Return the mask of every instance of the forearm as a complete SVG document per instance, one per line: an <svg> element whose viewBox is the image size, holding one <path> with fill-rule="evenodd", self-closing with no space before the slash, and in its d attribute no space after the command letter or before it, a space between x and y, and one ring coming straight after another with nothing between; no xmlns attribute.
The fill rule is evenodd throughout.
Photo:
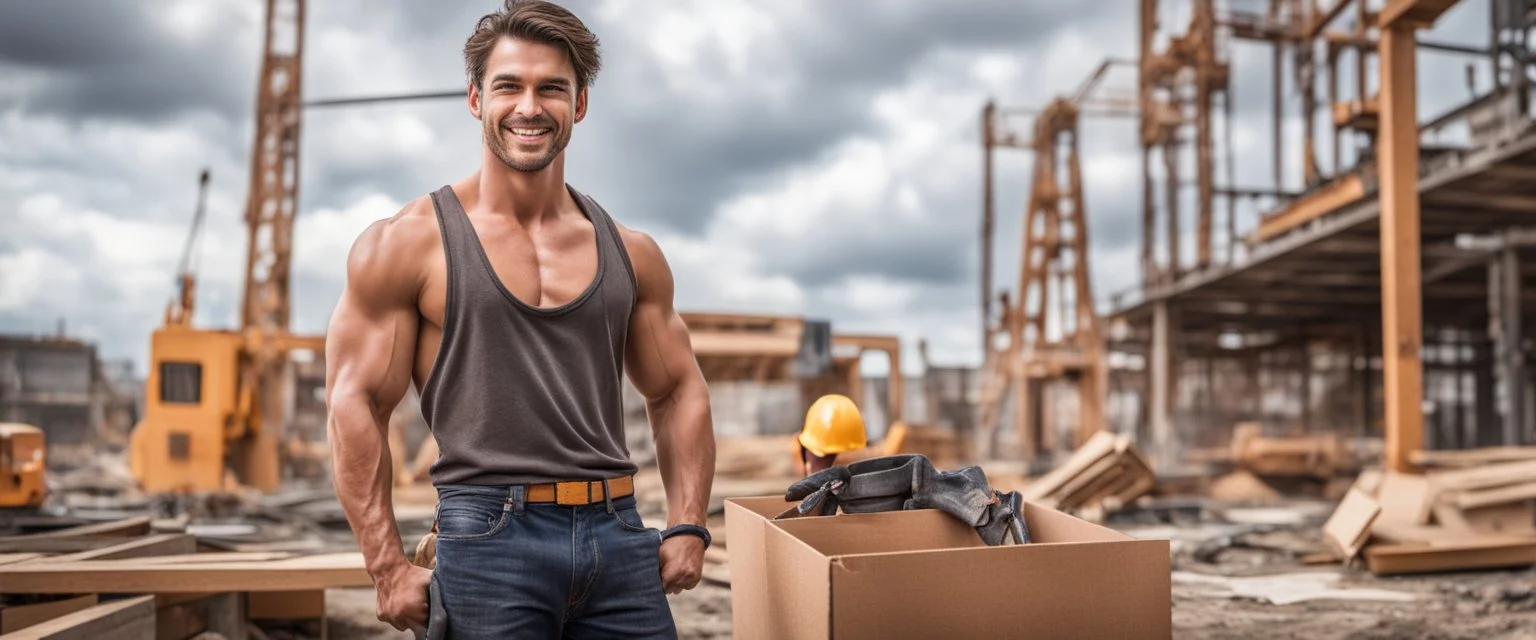
<svg viewBox="0 0 1536 640"><path fill-rule="evenodd" d="M654 429L658 463L667 497L669 527L681 523L705 525L715 466L715 443L707 388L701 379L680 382L669 394L648 403L649 418Z"/></svg>
<svg viewBox="0 0 1536 640"><path fill-rule="evenodd" d="M368 401L355 396L337 403L332 409L328 426L332 444L333 478L338 498L363 554L367 571L376 580L408 566L392 506L393 473L391 455L386 441L387 418L376 415Z"/></svg>

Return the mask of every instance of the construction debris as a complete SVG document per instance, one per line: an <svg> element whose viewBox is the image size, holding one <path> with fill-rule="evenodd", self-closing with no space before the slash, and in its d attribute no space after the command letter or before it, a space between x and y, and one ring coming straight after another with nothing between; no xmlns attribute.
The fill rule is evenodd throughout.
<svg viewBox="0 0 1536 640"><path fill-rule="evenodd" d="M1380 575L1536 565L1536 460L1434 472L1424 475L1364 472L1324 527L1324 534L1336 554L1347 562L1362 554L1370 571Z"/></svg>
<svg viewBox="0 0 1536 640"><path fill-rule="evenodd" d="M372 587L360 553L233 552L200 550L198 537L184 531L152 532L150 518L141 517L0 539L0 635L25 630L24 637L193 638L210 631L231 640L265 636L252 622L319 627L318 636L325 637L325 591L332 588Z"/></svg>
<svg viewBox="0 0 1536 640"><path fill-rule="evenodd" d="M1092 514L1116 510L1147 494L1155 487L1156 479L1149 464L1132 445L1128 437L1101 431L1095 434L1064 463L1045 475L1025 486L1021 493L1025 500L1065 511L1076 512L1092 520Z"/></svg>

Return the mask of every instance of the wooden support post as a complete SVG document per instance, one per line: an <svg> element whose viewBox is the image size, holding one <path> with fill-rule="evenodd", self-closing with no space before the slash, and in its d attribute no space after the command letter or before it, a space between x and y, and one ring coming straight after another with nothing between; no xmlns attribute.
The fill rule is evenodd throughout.
<svg viewBox="0 0 1536 640"><path fill-rule="evenodd" d="M1505 246L1490 264L1490 315L1494 318L1498 333L1495 341L1499 378L1505 389L1503 397L1502 446L1516 446L1520 444L1529 413L1526 395L1526 373L1523 365L1520 261L1516 247Z"/></svg>
<svg viewBox="0 0 1536 640"><path fill-rule="evenodd" d="M1158 468L1166 468L1172 459L1173 431L1171 419L1174 383L1177 369L1173 364L1171 337L1175 333L1170 328L1171 321L1167 302L1161 300L1154 303L1150 376L1152 392L1150 401L1154 459Z"/></svg>
<svg viewBox="0 0 1536 640"><path fill-rule="evenodd" d="M1420 240L1420 212L1418 186L1419 135L1416 117L1416 34L1410 25L1383 25L1379 45L1381 97L1380 178L1380 223L1386 467L1395 472L1412 472L1411 453L1422 448L1423 440L1421 337L1422 331Z"/></svg>

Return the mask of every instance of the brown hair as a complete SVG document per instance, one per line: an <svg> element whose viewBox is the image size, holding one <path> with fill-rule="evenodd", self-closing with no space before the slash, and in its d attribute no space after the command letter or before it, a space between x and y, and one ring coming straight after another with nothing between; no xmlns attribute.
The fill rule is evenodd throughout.
<svg viewBox="0 0 1536 640"><path fill-rule="evenodd" d="M469 83L479 86L485 72L488 56L500 38L505 37L546 44L564 50L575 71L578 92L591 84L601 66L598 40L579 18L563 7L544 0L506 0L501 10L482 16L463 48Z"/></svg>

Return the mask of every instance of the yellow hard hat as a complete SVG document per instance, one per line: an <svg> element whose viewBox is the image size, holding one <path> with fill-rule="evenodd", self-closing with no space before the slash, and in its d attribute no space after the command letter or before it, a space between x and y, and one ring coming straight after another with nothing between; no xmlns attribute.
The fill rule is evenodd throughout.
<svg viewBox="0 0 1536 640"><path fill-rule="evenodd" d="M838 394L828 394L817 399L808 410L802 431L797 440L804 448L818 456L825 456L865 448L867 441L864 423L857 407L849 397Z"/></svg>

